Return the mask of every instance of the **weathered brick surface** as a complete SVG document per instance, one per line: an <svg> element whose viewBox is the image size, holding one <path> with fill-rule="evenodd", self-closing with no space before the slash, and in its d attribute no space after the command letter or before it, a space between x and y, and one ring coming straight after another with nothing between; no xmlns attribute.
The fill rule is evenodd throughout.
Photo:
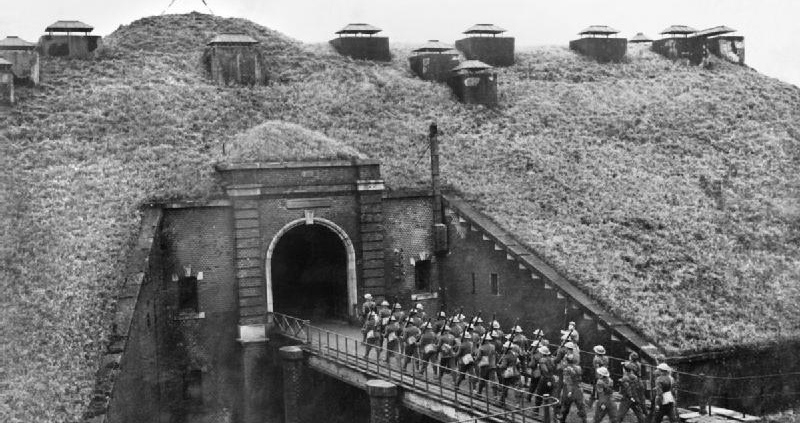
<svg viewBox="0 0 800 423"><path fill-rule="evenodd" d="M415 288L415 268L410 259L418 259L421 254L433 254L433 249L431 200L429 196L398 197L384 199L384 223L385 229L382 247L384 254L384 271L387 288L386 296L397 296L404 306L412 303L410 295L423 293L438 292L436 265L432 266L431 278L433 283L431 289L426 291L420 291ZM421 301L427 309L438 310L439 298L425 301Z"/></svg>

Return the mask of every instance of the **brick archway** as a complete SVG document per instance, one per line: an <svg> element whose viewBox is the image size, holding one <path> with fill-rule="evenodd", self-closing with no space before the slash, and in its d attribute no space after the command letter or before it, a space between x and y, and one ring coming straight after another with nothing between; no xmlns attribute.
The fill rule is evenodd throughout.
<svg viewBox="0 0 800 423"><path fill-rule="evenodd" d="M275 248L283 235L292 229L302 225L317 224L326 227L335 233L341 240L345 248L347 259L347 290L348 314L351 318L355 318L357 298L356 256L352 241L345 231L340 227L331 221L323 218L314 217L313 219L301 218L288 223L278 231L271 241L266 254L265 265L265 272L267 303L267 312L273 312L274 308L272 270L272 259Z"/></svg>

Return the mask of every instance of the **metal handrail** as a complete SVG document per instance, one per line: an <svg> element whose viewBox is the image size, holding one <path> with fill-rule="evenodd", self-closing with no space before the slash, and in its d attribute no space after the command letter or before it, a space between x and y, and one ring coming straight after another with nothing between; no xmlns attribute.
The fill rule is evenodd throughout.
<svg viewBox="0 0 800 423"><path fill-rule="evenodd" d="M327 329L311 326L310 321L270 311L277 329L284 335L304 343L307 349L326 359L338 362L361 371L366 371L415 391L449 402L458 407L470 409L472 413L484 414L479 419L486 419L496 415L509 415L514 422L514 416L519 416L524 423L528 417L527 412L549 407L560 403L555 397L532 394L522 389L503 385L497 382L449 368L444 368L437 363L429 362L415 356L410 356L398 351L391 351L381 345L368 345L369 349L377 352L375 360L370 357L362 357L358 347L367 348L363 341ZM443 383L438 383L428 379L428 363L439 373L444 369L454 377L463 377L469 388L466 393L454 388L445 388ZM496 392L506 390L505 398L517 397L516 405L489 399L490 390ZM404 365L395 370L390 363L381 363L381 354L391 354L394 359L402 359ZM541 396L543 404L537 406L523 407L523 399L529 395L533 399ZM472 389L478 384L483 384L487 390L484 398L478 398ZM413 366L410 375L405 370L410 362ZM339 347L342 339L344 340L344 351ZM424 370L419 377L417 371L422 366ZM355 354L351 353L350 343L353 343ZM504 410L498 413L493 411L498 408ZM333 336L335 344L330 343ZM316 336L312 336L312 331L316 332Z"/></svg>

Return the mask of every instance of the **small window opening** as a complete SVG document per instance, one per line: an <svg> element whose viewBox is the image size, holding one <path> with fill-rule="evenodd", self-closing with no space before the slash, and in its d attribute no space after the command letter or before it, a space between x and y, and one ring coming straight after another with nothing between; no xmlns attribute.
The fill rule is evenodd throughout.
<svg viewBox="0 0 800 423"><path fill-rule="evenodd" d="M415 262L415 288L418 290L430 290L431 288L430 278L431 268L431 260L420 260Z"/></svg>
<svg viewBox="0 0 800 423"><path fill-rule="evenodd" d="M476 293L476 275L473 271L471 274L471 293L474 294Z"/></svg>
<svg viewBox="0 0 800 423"><path fill-rule="evenodd" d="M490 284L491 294L494 295L500 295L499 292L499 281L498 274L492 272L491 277Z"/></svg>
<svg viewBox="0 0 800 423"><path fill-rule="evenodd" d="M181 312L198 312L198 306L197 278L192 276L188 277L182 277L179 281L179 308Z"/></svg>

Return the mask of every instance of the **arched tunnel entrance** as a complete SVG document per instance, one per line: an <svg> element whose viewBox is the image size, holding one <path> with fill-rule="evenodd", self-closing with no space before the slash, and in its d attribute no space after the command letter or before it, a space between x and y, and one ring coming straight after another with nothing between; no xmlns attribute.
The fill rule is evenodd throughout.
<svg viewBox="0 0 800 423"><path fill-rule="evenodd" d="M301 224L288 230L278 239L271 257L271 283L274 311L290 315L314 320L335 318L344 320L348 318L348 254L343 241L338 234L326 226L318 224Z"/></svg>

